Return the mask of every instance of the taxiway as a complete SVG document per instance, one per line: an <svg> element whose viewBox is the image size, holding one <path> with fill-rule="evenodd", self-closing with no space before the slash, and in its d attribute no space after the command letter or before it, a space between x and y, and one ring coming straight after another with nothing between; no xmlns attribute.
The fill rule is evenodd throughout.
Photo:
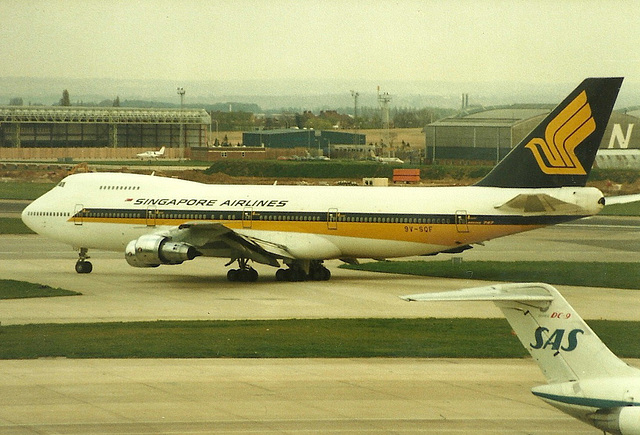
<svg viewBox="0 0 640 435"><path fill-rule="evenodd" d="M286 359L254 360L248 359L182 360L66 360L0 361L0 434L291 434L295 433L340 434L369 433L402 434L530 434L598 434L587 426L549 407L529 392L531 386L544 382L536 366L528 360L390 359Z"/></svg>

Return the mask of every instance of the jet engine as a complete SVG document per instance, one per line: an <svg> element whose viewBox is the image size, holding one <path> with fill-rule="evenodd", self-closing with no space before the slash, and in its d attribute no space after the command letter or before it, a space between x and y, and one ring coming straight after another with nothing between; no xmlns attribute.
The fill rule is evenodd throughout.
<svg viewBox="0 0 640 435"><path fill-rule="evenodd" d="M620 433L623 435L636 435L640 434L640 407L636 406L630 406L621 408L619 418L619 423Z"/></svg>
<svg viewBox="0 0 640 435"><path fill-rule="evenodd" d="M129 265L136 267L156 267L162 264L180 264L187 260L191 260L200 255L196 248L186 243L172 243L169 238L164 236L149 234L138 238L129 242L125 250L125 257Z"/></svg>
<svg viewBox="0 0 640 435"><path fill-rule="evenodd" d="M606 433L621 435L640 435L640 406L627 406L619 408L602 409L588 416L592 424Z"/></svg>

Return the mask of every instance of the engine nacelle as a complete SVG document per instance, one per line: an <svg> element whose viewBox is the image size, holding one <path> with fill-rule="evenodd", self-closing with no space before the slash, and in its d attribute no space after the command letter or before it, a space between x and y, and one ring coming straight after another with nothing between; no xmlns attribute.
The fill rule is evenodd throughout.
<svg viewBox="0 0 640 435"><path fill-rule="evenodd" d="M640 435L640 406L629 406L621 408L619 416L619 430L622 435Z"/></svg>
<svg viewBox="0 0 640 435"><path fill-rule="evenodd" d="M156 267L162 264L180 264L187 260L191 260L200 255L196 248L186 243L172 243L168 237L150 234L142 236L129 242L125 250L125 257L129 265L136 267Z"/></svg>

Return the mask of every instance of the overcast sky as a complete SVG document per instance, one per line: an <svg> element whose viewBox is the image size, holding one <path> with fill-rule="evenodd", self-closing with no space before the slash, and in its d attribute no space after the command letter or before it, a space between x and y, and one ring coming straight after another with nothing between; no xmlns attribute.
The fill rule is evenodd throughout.
<svg viewBox="0 0 640 435"><path fill-rule="evenodd" d="M588 76L621 75L633 82L640 82L640 1L596 0L534 1L475 1L283 0L126 0L0 0L0 76L204 80L308 79L371 80L515 81L535 83L576 83Z"/></svg>

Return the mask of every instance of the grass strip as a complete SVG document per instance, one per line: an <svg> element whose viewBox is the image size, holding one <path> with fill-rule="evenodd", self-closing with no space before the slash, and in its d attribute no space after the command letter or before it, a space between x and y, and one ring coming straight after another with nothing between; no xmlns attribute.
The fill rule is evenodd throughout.
<svg viewBox="0 0 640 435"><path fill-rule="evenodd" d="M209 168L203 171L208 174L223 173L233 176L271 177L282 178L343 178L348 179L368 177L380 177L393 178L393 169L401 166L370 161L335 160L329 161L288 161L266 160L225 160L211 163ZM491 166L464 165L460 166L420 165L402 165L401 168L409 168L420 169L422 180L441 180L449 177L457 179L468 178L475 179L483 177L491 170Z"/></svg>
<svg viewBox="0 0 640 435"><path fill-rule="evenodd" d="M536 261L531 262L467 261L455 264L451 261L444 261L382 261L365 263L357 265L346 264L339 267L350 269L377 272L406 274L411 275L494 281L527 282L544 282L552 284L629 289L640 289L640 264L633 262L578 262Z"/></svg>
<svg viewBox="0 0 640 435"><path fill-rule="evenodd" d="M80 295L81 293L76 292L59 288L53 288L47 285L38 284L21 281L2 279L0 281L0 299L9 299L32 298L44 297L67 296Z"/></svg>
<svg viewBox="0 0 640 435"><path fill-rule="evenodd" d="M35 234L32 230L25 225L20 218L0 218L0 234Z"/></svg>
<svg viewBox="0 0 640 435"><path fill-rule="evenodd" d="M33 200L37 198L55 187L56 183L44 182L43 183L29 182L10 181L8 182L0 182L0 199L23 200Z"/></svg>
<svg viewBox="0 0 640 435"><path fill-rule="evenodd" d="M623 204L619 204L608 205L603 208L603 210L598 214L602 215L617 216L640 216L640 201Z"/></svg>
<svg viewBox="0 0 640 435"><path fill-rule="evenodd" d="M45 357L90 358L331 358L388 357L515 358L528 355L511 330L505 319L341 319L238 321L171 321L116 323L20 325L0 327L0 359L29 359ZM591 321L591 326L619 357L640 358L640 348L634 345L640 338L640 324L636 322Z"/></svg>

